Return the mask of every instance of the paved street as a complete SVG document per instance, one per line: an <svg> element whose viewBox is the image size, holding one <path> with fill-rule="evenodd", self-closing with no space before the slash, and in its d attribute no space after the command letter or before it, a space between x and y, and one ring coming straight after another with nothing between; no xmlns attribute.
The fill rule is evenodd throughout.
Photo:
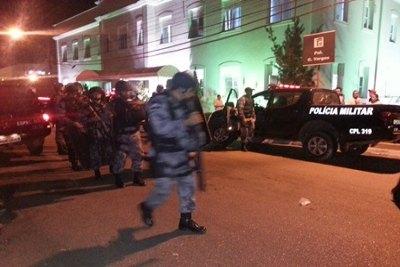
<svg viewBox="0 0 400 267"><path fill-rule="evenodd" d="M397 145L389 144L372 148L363 156L357 159L346 158L339 154L332 162L325 164L313 163L303 159L301 150L297 147L269 146L257 153L249 152L245 153L232 149L204 153L207 182L207 191L197 193L198 209L193 218L208 227L207 235L197 236L177 231L178 215L178 202L175 192L167 203L155 211L155 225L151 228L144 227L139 217L136 206L149 192L152 187L152 179L148 179L146 188L132 187L128 181L125 189L114 189L112 176L108 174L106 167L101 170L106 174L102 181L95 181L91 171L71 172L65 156L56 155L52 136L46 140L44 156L31 157L23 147L11 151L14 157L8 163L3 156L0 169L0 197L7 209L0 216L0 266L351 266L398 266L400 227L400 211L391 200L390 190L396 185L400 175L400 159ZM310 204L306 206L298 205L301 198L309 200Z"/></svg>

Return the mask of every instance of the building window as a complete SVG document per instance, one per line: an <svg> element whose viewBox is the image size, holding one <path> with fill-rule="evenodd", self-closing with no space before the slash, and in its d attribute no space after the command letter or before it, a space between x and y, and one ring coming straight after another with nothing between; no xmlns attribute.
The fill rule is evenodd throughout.
<svg viewBox="0 0 400 267"><path fill-rule="evenodd" d="M141 17L136 20L137 39L137 45L140 46L144 45L144 36L143 21Z"/></svg>
<svg viewBox="0 0 400 267"><path fill-rule="evenodd" d="M172 38L171 25L172 17L173 16L169 15L167 16L160 17L159 21L161 33L160 34L160 44L172 43Z"/></svg>
<svg viewBox="0 0 400 267"><path fill-rule="evenodd" d="M72 44L73 60L78 60L79 58L79 54L78 41L74 41Z"/></svg>
<svg viewBox="0 0 400 267"><path fill-rule="evenodd" d="M366 98L368 94L369 75L369 66L367 66L365 62L360 62L359 71L359 84L358 88L360 93L360 95L362 98Z"/></svg>
<svg viewBox="0 0 400 267"><path fill-rule="evenodd" d="M189 15L188 13L189 21L189 33L188 37L191 38L199 37L203 36L204 26L204 21L203 8L201 7L197 7L189 10Z"/></svg>
<svg viewBox="0 0 400 267"><path fill-rule="evenodd" d="M67 45L62 45L61 48L62 62L66 62L68 61L67 54Z"/></svg>
<svg viewBox="0 0 400 267"><path fill-rule="evenodd" d="M365 0L364 3L364 7L363 24L363 28L372 30L373 28L374 9L375 4L374 1L375 0Z"/></svg>
<svg viewBox="0 0 400 267"><path fill-rule="evenodd" d="M396 41L397 35L397 25L398 15L396 14L391 14L390 30L389 35L389 41L393 43L397 42Z"/></svg>
<svg viewBox="0 0 400 267"><path fill-rule="evenodd" d="M350 3L346 0L334 0L336 1L335 16L335 20L338 21L344 22L348 22L349 4Z"/></svg>
<svg viewBox="0 0 400 267"><path fill-rule="evenodd" d="M123 27L119 29L118 34L119 48L120 50L127 49L128 45L128 38L127 27Z"/></svg>
<svg viewBox="0 0 400 267"><path fill-rule="evenodd" d="M233 65L221 66L220 71L220 94L223 96L227 96L231 88L235 88L239 95L243 93L244 92L241 92L242 87L240 82L242 78L240 65L234 64L236 65Z"/></svg>
<svg viewBox="0 0 400 267"><path fill-rule="evenodd" d="M270 0L269 18L269 22L271 23L275 23L293 18L295 14L295 0Z"/></svg>
<svg viewBox="0 0 400 267"><path fill-rule="evenodd" d="M241 24L241 7L236 7L234 8L226 9L224 15L223 27L223 31L228 31L240 28Z"/></svg>
<svg viewBox="0 0 400 267"><path fill-rule="evenodd" d="M91 40L88 36L86 39L85 37L83 41L84 47L84 58L86 59L91 57L91 49L90 42Z"/></svg>

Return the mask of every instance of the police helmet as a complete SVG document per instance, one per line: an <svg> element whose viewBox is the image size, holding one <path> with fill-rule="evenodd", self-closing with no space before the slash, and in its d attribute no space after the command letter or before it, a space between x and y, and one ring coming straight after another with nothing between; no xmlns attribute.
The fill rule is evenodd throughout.
<svg viewBox="0 0 400 267"><path fill-rule="evenodd" d="M90 88L89 93L89 95L93 95L95 93L104 94L104 92L102 88L98 86L97 86Z"/></svg>
<svg viewBox="0 0 400 267"><path fill-rule="evenodd" d="M70 83L66 85L65 88L65 92L68 94L77 94L79 92L79 88L77 87L75 83Z"/></svg>
<svg viewBox="0 0 400 267"><path fill-rule="evenodd" d="M189 74L185 72L177 72L173 77L171 81L171 87L168 89L173 90L180 88L185 89L187 89L186 90L191 88L194 89L196 84L196 83L193 77Z"/></svg>
<svg viewBox="0 0 400 267"><path fill-rule="evenodd" d="M128 91L131 90L130 84L128 82L121 80L120 80L116 83L115 88L116 92Z"/></svg>

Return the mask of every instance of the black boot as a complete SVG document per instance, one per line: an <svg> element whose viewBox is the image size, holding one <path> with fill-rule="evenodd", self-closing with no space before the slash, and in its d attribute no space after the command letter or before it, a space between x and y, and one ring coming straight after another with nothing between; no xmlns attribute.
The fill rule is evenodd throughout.
<svg viewBox="0 0 400 267"><path fill-rule="evenodd" d="M145 202L141 202L139 205L139 211L140 209L142 219L144 223L148 226L153 226L152 209L146 206Z"/></svg>
<svg viewBox="0 0 400 267"><path fill-rule="evenodd" d="M96 181L97 180L101 179L101 173L99 169L95 170L94 171Z"/></svg>
<svg viewBox="0 0 400 267"><path fill-rule="evenodd" d="M124 186L124 184L122 180L122 174L115 174L115 185L119 188L123 188Z"/></svg>
<svg viewBox="0 0 400 267"><path fill-rule="evenodd" d="M141 173L139 172L134 172L133 175L133 184L131 185L136 186L145 186L145 182L144 181L141 177Z"/></svg>
<svg viewBox="0 0 400 267"><path fill-rule="evenodd" d="M191 213L181 213L181 216L178 228L180 230L189 230L197 234L205 234L206 232L206 227L202 226L199 226L191 217Z"/></svg>

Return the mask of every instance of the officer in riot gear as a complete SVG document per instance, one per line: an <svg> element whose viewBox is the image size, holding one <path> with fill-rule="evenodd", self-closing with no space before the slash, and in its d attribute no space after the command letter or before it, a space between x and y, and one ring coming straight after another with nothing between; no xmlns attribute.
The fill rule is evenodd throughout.
<svg viewBox="0 0 400 267"><path fill-rule="evenodd" d="M90 107L93 109L94 115L88 126L88 131L90 155L90 166L94 171L96 180L101 178L100 167L104 165L110 165L111 163L113 151L112 142L113 141L112 134L112 117L111 113L108 109L105 99L105 94L101 87L93 87L88 91Z"/></svg>
<svg viewBox="0 0 400 267"><path fill-rule="evenodd" d="M116 83L116 90L117 96L110 104L110 108L113 114L113 127L115 151L112 166L112 171L115 176L115 182L116 186L121 188L124 187L123 179L122 175L124 170L126 160L128 156L131 158L132 163L133 185L140 186L145 186L145 182L141 176L142 172L142 158L140 128L140 124L145 118L144 103L137 99L132 99L133 90L130 84L125 81L121 80Z"/></svg>
<svg viewBox="0 0 400 267"><path fill-rule="evenodd" d="M59 108L60 112L59 116L60 122L65 128L65 137L68 153L68 157L74 171L78 171L89 167L89 151L87 146L86 123L86 118L91 117L87 115L90 111L89 105L86 98L81 95L79 87L73 83L65 85L66 96L60 101Z"/></svg>
<svg viewBox="0 0 400 267"><path fill-rule="evenodd" d="M192 154L199 150L200 141L196 131L195 126L204 122L204 118L200 112L194 110L194 105L190 102L195 95L195 80L187 73L180 72L174 75L170 87L162 94L155 95L149 102L147 106L149 129L149 135L152 146L150 153L151 169L153 172L155 188L145 201L140 204L139 207L144 223L149 226L153 226L153 219L152 214L154 209L161 205L168 197L171 191L172 185L176 183L180 201L180 210L181 214L178 226L179 230L188 230L198 234L202 234L206 232L206 228L197 224L192 218L192 212L196 209L195 196L196 182L190 162Z"/></svg>
<svg viewBox="0 0 400 267"><path fill-rule="evenodd" d="M254 102L252 96L253 89L249 87L245 87L245 95L239 98L237 102L237 108L240 122L241 142L241 151L247 151L248 149L247 145L253 136L255 127L255 117Z"/></svg>

